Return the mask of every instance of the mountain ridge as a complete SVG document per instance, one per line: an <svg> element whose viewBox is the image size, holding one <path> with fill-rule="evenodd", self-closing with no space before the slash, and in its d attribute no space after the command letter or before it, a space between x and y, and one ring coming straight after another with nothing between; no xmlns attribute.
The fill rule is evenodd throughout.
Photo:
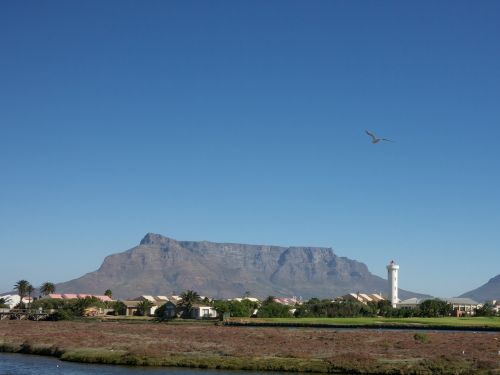
<svg viewBox="0 0 500 375"><path fill-rule="evenodd" d="M216 298L228 298L241 296L247 291L255 296L264 298L270 295L330 298L350 292L376 293L387 291L387 280L372 274L364 263L336 255L332 248L321 247L297 246L254 245L234 243L217 243L206 241L180 241L154 233L147 233L137 246L123 252L108 255L97 270L86 274L79 278L55 285L59 292L101 293L106 289L111 289L117 298L132 298L142 294L152 294L159 295L180 293L188 289L194 290L201 294ZM400 298L421 297L425 295L400 289Z"/></svg>
<svg viewBox="0 0 500 375"><path fill-rule="evenodd" d="M483 302L489 300L500 300L500 274L489 279L489 281L477 288L462 294L458 297L471 298L479 302Z"/></svg>

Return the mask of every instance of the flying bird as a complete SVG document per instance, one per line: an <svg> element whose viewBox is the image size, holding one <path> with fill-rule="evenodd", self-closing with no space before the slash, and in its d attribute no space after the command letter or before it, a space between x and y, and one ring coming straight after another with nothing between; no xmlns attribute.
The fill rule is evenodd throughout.
<svg viewBox="0 0 500 375"><path fill-rule="evenodd" d="M367 130L365 130L366 134L368 134L372 139L371 143L375 144L381 141L382 141L395 142L391 140L386 138L381 138L377 137L374 133L370 132Z"/></svg>

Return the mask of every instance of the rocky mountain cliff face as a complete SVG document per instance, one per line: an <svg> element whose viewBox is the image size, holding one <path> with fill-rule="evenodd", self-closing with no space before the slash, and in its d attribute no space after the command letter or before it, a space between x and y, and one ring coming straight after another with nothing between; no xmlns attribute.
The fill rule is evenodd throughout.
<svg viewBox="0 0 500 375"><path fill-rule="evenodd" d="M472 299L478 302L483 302L489 300L500 300L500 274L490 279L486 284L485 284L471 291L464 293L458 297L467 297Z"/></svg>
<svg viewBox="0 0 500 375"><path fill-rule="evenodd" d="M228 298L242 296L247 290L253 296L265 298L270 295L279 296L293 296L329 298L352 292L379 293L386 294L387 281L370 273L365 264L335 255L331 248L306 247L287 247L203 242L178 241L156 234L149 233L142 240L138 246L124 252L107 256L98 270L56 286L58 292L101 293L110 288L116 298L132 298L142 294L165 295L182 292L189 289L196 291L200 294L217 298ZM406 298L421 295L400 290L400 298Z"/></svg>

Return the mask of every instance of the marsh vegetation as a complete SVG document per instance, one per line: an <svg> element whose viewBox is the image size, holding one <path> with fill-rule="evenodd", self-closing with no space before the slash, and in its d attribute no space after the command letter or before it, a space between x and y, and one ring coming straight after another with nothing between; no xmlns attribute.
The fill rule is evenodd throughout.
<svg viewBox="0 0 500 375"><path fill-rule="evenodd" d="M86 322L65 321L57 322L0 321L0 350L8 352L22 352L56 356L65 360L93 363L176 366L208 368L324 372L407 373L486 373L500 370L500 334L444 332L430 332L422 336L410 331L398 331L392 332L361 329L347 332L330 329L301 328L297 329L232 327L210 324L135 323L90 321Z"/></svg>

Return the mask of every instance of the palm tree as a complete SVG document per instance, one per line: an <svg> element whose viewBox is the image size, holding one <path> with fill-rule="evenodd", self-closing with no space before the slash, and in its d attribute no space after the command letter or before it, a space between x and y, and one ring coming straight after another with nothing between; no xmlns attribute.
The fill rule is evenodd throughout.
<svg viewBox="0 0 500 375"><path fill-rule="evenodd" d="M22 304L22 299L27 295L30 287L32 288L30 283L26 280L19 280L14 286L14 288L17 292L20 297L20 301L19 306L20 308ZM29 291L32 292L32 291L33 290Z"/></svg>
<svg viewBox="0 0 500 375"><path fill-rule="evenodd" d="M193 304L198 302L200 301L200 297L198 293L194 291L190 290L186 291L180 295L181 299L181 300L178 305L185 308L185 314L186 316L190 316Z"/></svg>
<svg viewBox="0 0 500 375"><path fill-rule="evenodd" d="M265 305L269 304L274 302L275 298L276 297L269 295L271 296L269 296L264 300L262 304Z"/></svg>
<svg viewBox="0 0 500 375"><path fill-rule="evenodd" d="M154 305L153 302L152 302L148 300L143 300L137 304L137 314L141 316L146 316L150 314L151 309Z"/></svg>
<svg viewBox="0 0 500 375"><path fill-rule="evenodd" d="M55 292L55 284L47 281L48 282L43 283L41 287L40 286L40 291L42 294L42 295L46 296Z"/></svg>
<svg viewBox="0 0 500 375"><path fill-rule="evenodd" d="M28 309L30 309L31 303L31 297L35 289L30 283L27 288L28 298Z"/></svg>
<svg viewBox="0 0 500 375"><path fill-rule="evenodd" d="M104 293L104 295L110 297L108 298L112 299L112 294L113 294L111 290L109 289L107 289Z"/></svg>

